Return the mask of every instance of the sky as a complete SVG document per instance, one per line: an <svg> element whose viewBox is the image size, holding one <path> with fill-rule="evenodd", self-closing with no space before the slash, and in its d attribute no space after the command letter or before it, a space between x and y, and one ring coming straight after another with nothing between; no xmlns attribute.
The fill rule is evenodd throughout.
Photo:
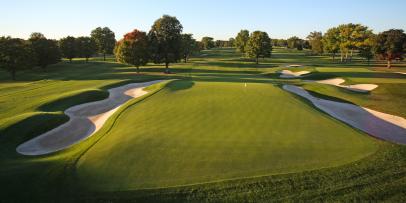
<svg viewBox="0 0 406 203"><path fill-rule="evenodd" d="M304 38L312 31L320 31L324 32L331 27L346 23L360 23L369 27L376 33L393 28L406 30L406 0L339 0L335 1L323 0L198 0L72 0L0 0L0 36L9 36L27 39L32 32L41 32L48 38L57 39L68 36L89 36L92 29L100 26L109 28L115 32L117 39L121 39L124 34L135 29L148 31L155 20L165 14L176 16L183 26L183 33L192 33L196 39L200 39L204 36L209 36L218 39L227 39L236 35L242 29L247 29L251 31L259 30L268 32L271 38L287 38L293 36Z"/></svg>

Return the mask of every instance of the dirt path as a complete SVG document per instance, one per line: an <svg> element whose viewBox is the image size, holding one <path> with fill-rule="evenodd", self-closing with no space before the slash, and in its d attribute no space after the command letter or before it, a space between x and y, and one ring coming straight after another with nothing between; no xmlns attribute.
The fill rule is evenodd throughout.
<svg viewBox="0 0 406 203"><path fill-rule="evenodd" d="M43 155L65 149L91 136L101 128L110 116L114 114L118 109L122 105L130 99L140 97L148 93L142 88L164 81L162 80L156 80L158 81L153 81L141 83L134 83L110 89L109 90L109 97L104 100L77 105L67 109L64 113L70 117L70 120L66 123L55 128L28 141L20 145L16 149L18 153L25 155Z"/></svg>
<svg viewBox="0 0 406 203"><path fill-rule="evenodd" d="M331 79L316 81L318 83L333 85L339 87L346 88L346 89L358 92L368 92L373 90L379 86L375 84L364 84L346 85L340 85L345 82L345 80L341 78L333 78L335 79Z"/></svg>
<svg viewBox="0 0 406 203"><path fill-rule="evenodd" d="M292 85L284 85L283 89L290 92L305 98L312 102L316 107L337 119L342 121L375 137L392 142L400 144L406 144L406 119L396 116L376 111L366 108L347 103L344 103L317 98L309 94L307 91L300 87Z"/></svg>

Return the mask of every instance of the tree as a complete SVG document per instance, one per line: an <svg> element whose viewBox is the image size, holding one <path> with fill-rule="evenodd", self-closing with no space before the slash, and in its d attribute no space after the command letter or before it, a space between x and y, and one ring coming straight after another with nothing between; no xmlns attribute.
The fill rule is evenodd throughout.
<svg viewBox="0 0 406 203"><path fill-rule="evenodd" d="M184 63L186 63L191 54L195 51L196 51L197 43L195 39L193 39L192 34L182 34L182 56L184 60Z"/></svg>
<svg viewBox="0 0 406 203"><path fill-rule="evenodd" d="M155 63L165 63L165 73L169 73L169 63L171 63L179 61L181 57L181 33L183 28L180 22L174 17L167 15L165 15L159 19L155 21L148 34L149 41L151 50L152 58Z"/></svg>
<svg viewBox="0 0 406 203"><path fill-rule="evenodd" d="M312 51L312 53L317 54L322 54L323 52L322 34L321 32L313 31L315 32L311 32L307 37L308 41L309 41L310 47Z"/></svg>
<svg viewBox="0 0 406 203"><path fill-rule="evenodd" d="M228 43L229 43L229 47L235 47L235 39L233 38L229 38Z"/></svg>
<svg viewBox="0 0 406 203"><path fill-rule="evenodd" d="M399 60L403 59L403 55L405 54L406 42L406 35L403 30L399 29L391 29L387 31L385 31L377 35L376 40L375 53L382 59L387 60L387 68L391 68L392 64L391 63L392 60L399 59Z"/></svg>
<svg viewBox="0 0 406 203"><path fill-rule="evenodd" d="M112 54L116 43L115 35L113 31L111 31L108 27L100 28L102 27L97 27L97 28L91 31L91 37L95 42L97 46L97 49L100 54L103 54L103 59L105 62L106 58L106 54Z"/></svg>
<svg viewBox="0 0 406 203"><path fill-rule="evenodd" d="M203 47L205 50L210 49L216 46L215 45L215 44L212 37L203 37L201 41L203 45Z"/></svg>
<svg viewBox="0 0 406 203"><path fill-rule="evenodd" d="M258 62L259 57L270 57L272 49L271 40L266 32L256 31L251 34L247 44L246 50L249 57L254 57L256 60L256 64L258 64L259 60Z"/></svg>
<svg viewBox="0 0 406 203"><path fill-rule="evenodd" d="M86 58L86 62L88 62L88 59L92 56L97 52L97 47L96 43L93 38L87 37L78 37L77 39L76 37L76 42L77 56Z"/></svg>
<svg viewBox="0 0 406 203"><path fill-rule="evenodd" d="M283 39L278 39L277 42L277 46L282 47L287 47L288 45L287 40Z"/></svg>
<svg viewBox="0 0 406 203"><path fill-rule="evenodd" d="M344 54L345 56L345 61L352 60L352 58L354 50L356 50L365 43L365 40L369 38L372 33L372 31L368 29L369 28L360 24L354 24L350 23L348 24L343 24L338 26L339 33L339 37L338 37L340 44L341 60L343 63L344 59ZM350 53L350 57L348 57L349 52Z"/></svg>
<svg viewBox="0 0 406 203"><path fill-rule="evenodd" d="M10 73L13 81L14 79L15 81L16 71L27 69L33 67L36 61L35 62L34 54L30 45L30 44L23 40L22 39L6 37L0 37L0 69L4 69Z"/></svg>
<svg viewBox="0 0 406 203"><path fill-rule="evenodd" d="M62 54L65 58L69 59L70 63L72 60L72 59L78 56L76 44L76 40L74 37L70 36L68 36L68 37L60 39L59 44Z"/></svg>
<svg viewBox="0 0 406 203"><path fill-rule="evenodd" d="M359 46L359 56L365 58L367 61L368 65L370 64L370 60L374 57L374 49L376 42L376 37L375 35L371 35L368 39L365 40L363 44Z"/></svg>
<svg viewBox="0 0 406 203"><path fill-rule="evenodd" d="M248 30L241 30L237 35L235 39L235 46L236 46L238 51L239 51L243 54L247 53L246 52L246 48L245 50L247 44L250 37L249 32Z"/></svg>
<svg viewBox="0 0 406 203"><path fill-rule="evenodd" d="M334 61L336 55L340 49L340 43L339 34L340 32L338 28L334 27L329 29L328 29L324 36L323 37L322 41L324 50L328 53L331 53L332 55L332 60Z"/></svg>
<svg viewBox="0 0 406 203"><path fill-rule="evenodd" d="M126 34L123 39L116 44L115 53L116 58L118 62L130 64L136 66L137 70L137 73L139 73L139 67L147 64L149 59L149 51L148 38L146 33L136 29L131 32Z"/></svg>
<svg viewBox="0 0 406 203"><path fill-rule="evenodd" d="M44 35L40 33L32 33L29 39L35 57L36 65L40 66L43 70L49 65L54 64L60 62L61 58L61 55L60 50L58 46L57 41L48 39L46 39Z"/></svg>
<svg viewBox="0 0 406 203"><path fill-rule="evenodd" d="M294 49L294 48L298 50L303 50L303 40L295 36L292 37L288 39L287 40L287 44L288 48Z"/></svg>

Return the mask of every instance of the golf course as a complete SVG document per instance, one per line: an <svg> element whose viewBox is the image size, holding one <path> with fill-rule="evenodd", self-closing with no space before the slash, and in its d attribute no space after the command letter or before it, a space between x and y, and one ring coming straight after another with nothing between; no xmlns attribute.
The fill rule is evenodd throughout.
<svg viewBox="0 0 406 203"><path fill-rule="evenodd" d="M283 85L299 86L319 98L362 106L385 113L405 117L406 76L395 72L405 71L406 66L402 63L391 69L368 66L357 60L350 64L332 63L328 57L309 57L302 51L293 51L282 48L274 48L273 58L263 60L258 66L244 59L232 48L217 48L202 52L187 63L174 64L171 68L172 74L162 74L164 66L151 64L143 67L139 73L132 67L111 61L104 62L97 58L92 59L86 64L81 58L70 63L66 61L51 66L46 72L28 70L20 73L18 81L10 81L5 73L1 85L1 160L2 198L50 200L58 197L93 200L124 199L137 199L147 201L248 201L265 200L272 197L281 200L349 200L358 197L403 200L405 181L402 174L406 173L406 148L402 145L376 138L333 117L317 108L304 98L284 90ZM73 145L53 153L37 156L23 156L15 150L19 145L68 121L69 117L62 113L69 107L105 99L110 95L107 90L128 84L162 80L144 88L147 94L129 100L119 107L96 133ZM377 88L368 93L362 93L331 85L308 81L334 77L344 78L347 84L371 83L378 84ZM280 70L301 71L305 70L311 72L302 78L279 78ZM286 67L290 64L301 64L302 67ZM381 196L374 196L378 191Z"/></svg>
<svg viewBox="0 0 406 203"><path fill-rule="evenodd" d="M404 1L375 2L304 0L270 1L160 0L72 1L14 1L2 1L0 29L0 203L29 202L105 203L126 202L158 203L163 202L222 202L406 202L406 17Z"/></svg>

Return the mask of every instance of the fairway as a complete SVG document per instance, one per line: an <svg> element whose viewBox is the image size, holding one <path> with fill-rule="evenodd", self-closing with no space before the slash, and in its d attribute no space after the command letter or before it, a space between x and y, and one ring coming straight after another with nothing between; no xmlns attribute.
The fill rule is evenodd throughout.
<svg viewBox="0 0 406 203"><path fill-rule="evenodd" d="M372 154L378 149L378 141L320 112L304 101L271 83L217 82L210 82L187 80L173 81L159 92L143 101L130 106L119 116L109 132L95 145L81 157L76 167L77 176L82 184L102 190L123 190L147 188L158 188L232 179L303 171L337 166L352 162Z"/></svg>

